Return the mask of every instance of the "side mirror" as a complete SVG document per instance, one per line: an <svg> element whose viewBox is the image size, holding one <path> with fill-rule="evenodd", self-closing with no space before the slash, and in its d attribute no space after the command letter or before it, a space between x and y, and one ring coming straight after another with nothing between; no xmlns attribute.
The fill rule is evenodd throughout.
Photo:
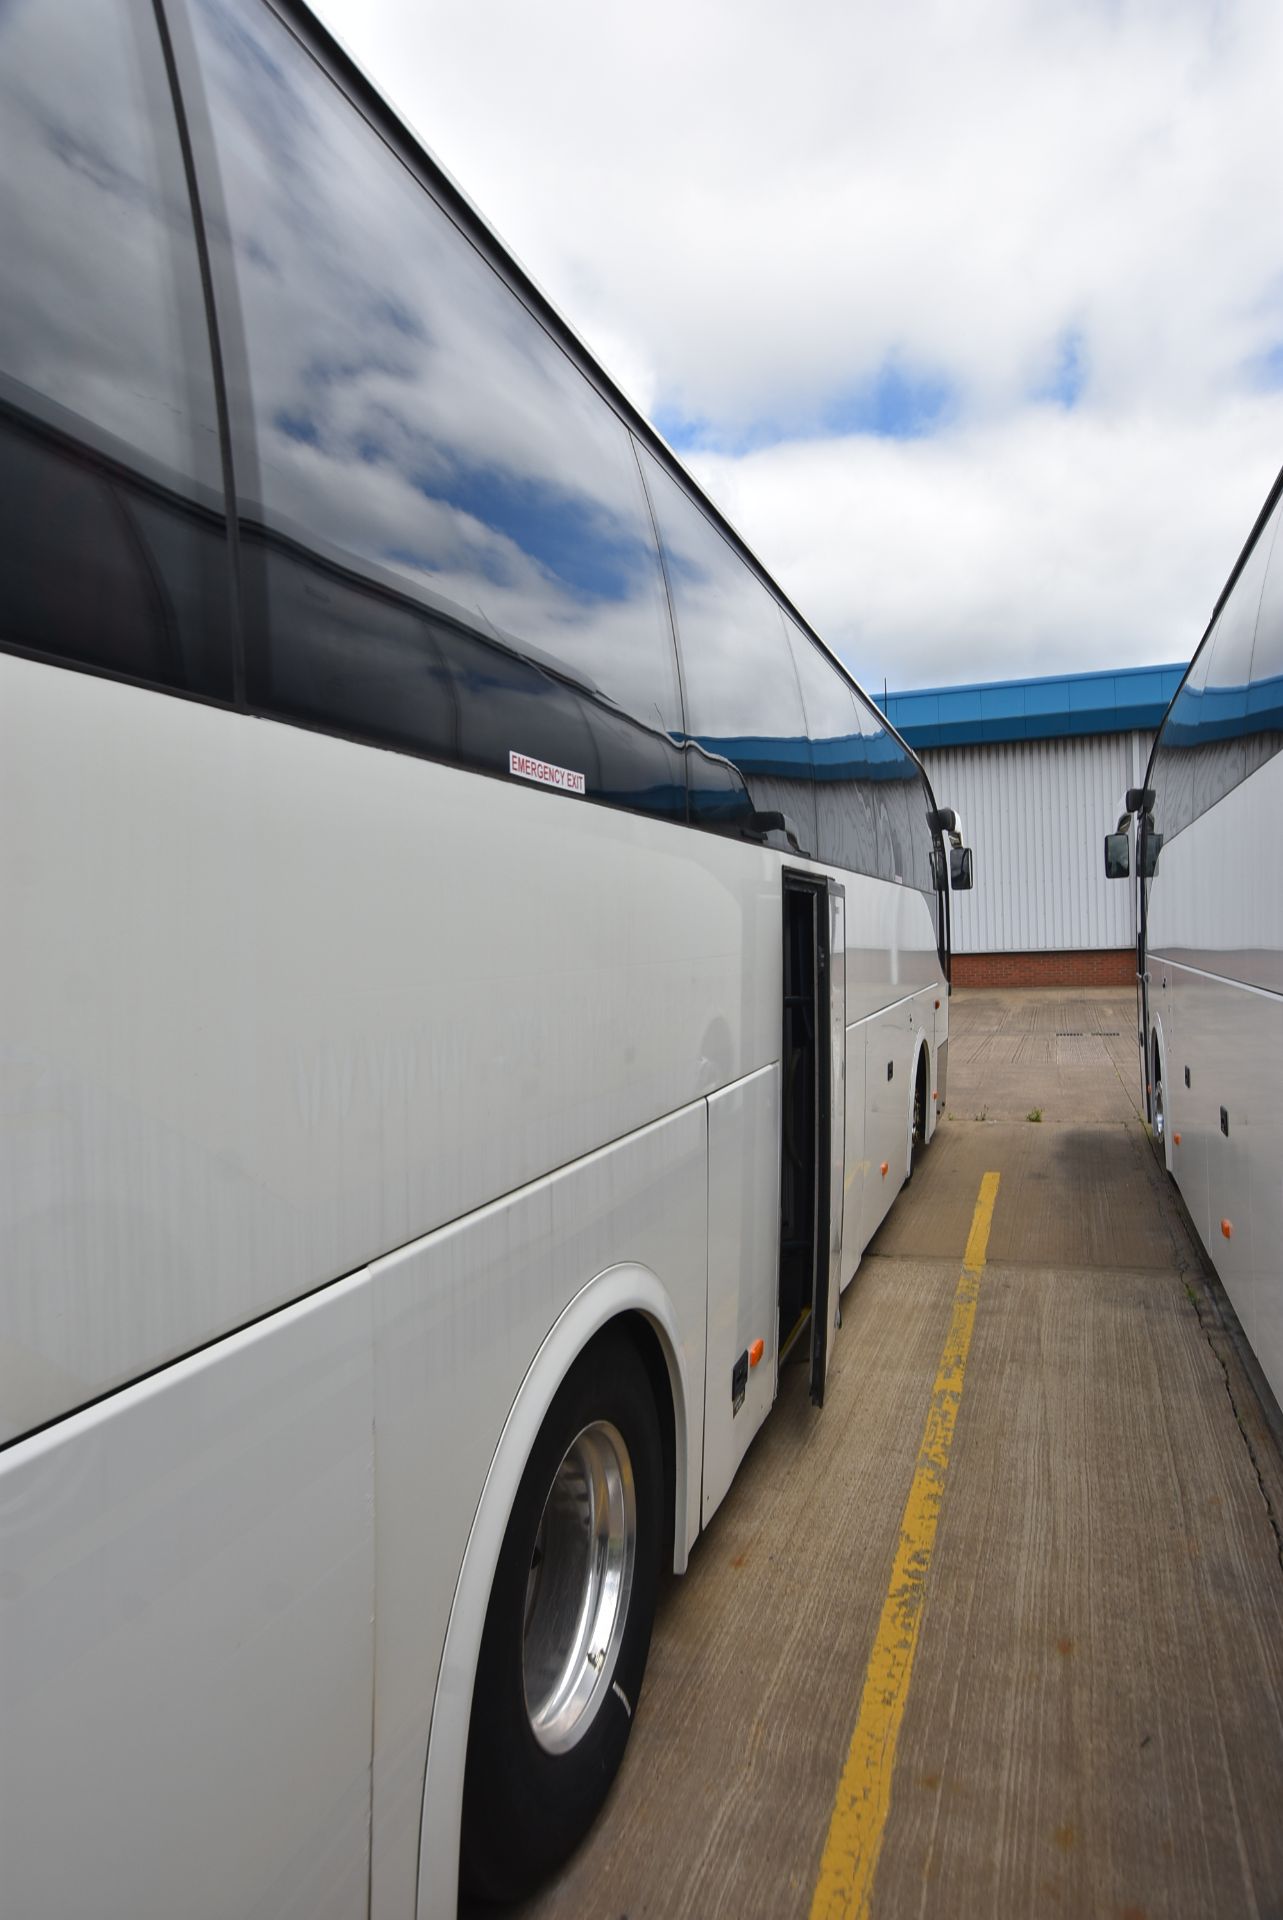
<svg viewBox="0 0 1283 1920"><path fill-rule="evenodd" d="M942 852L940 847L932 845L930 856L930 868L933 891L940 892L945 888L945 872Z"/></svg>
<svg viewBox="0 0 1283 1920"><path fill-rule="evenodd" d="M1163 835L1151 829L1147 829L1143 842L1142 874L1145 879L1153 879L1163 843Z"/></svg>
<svg viewBox="0 0 1283 1920"><path fill-rule="evenodd" d="M972 851L969 847L949 848L949 878L951 891L971 890L973 886L973 860Z"/></svg>
<svg viewBox="0 0 1283 1920"><path fill-rule="evenodd" d="M1105 873L1107 879L1128 878L1130 871L1130 852L1129 837L1127 833L1113 833L1105 836Z"/></svg>

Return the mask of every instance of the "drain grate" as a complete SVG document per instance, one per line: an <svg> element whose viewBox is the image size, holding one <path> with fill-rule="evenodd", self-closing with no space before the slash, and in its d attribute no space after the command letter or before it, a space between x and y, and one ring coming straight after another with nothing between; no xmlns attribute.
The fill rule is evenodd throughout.
<svg viewBox="0 0 1283 1920"><path fill-rule="evenodd" d="M1120 1030L1057 1030L1055 1037L1060 1038L1103 1037L1120 1037Z"/></svg>

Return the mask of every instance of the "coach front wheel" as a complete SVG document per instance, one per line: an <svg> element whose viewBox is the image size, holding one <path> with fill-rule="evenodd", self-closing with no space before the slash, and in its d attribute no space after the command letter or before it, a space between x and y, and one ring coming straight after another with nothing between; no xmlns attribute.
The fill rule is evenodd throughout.
<svg viewBox="0 0 1283 1920"><path fill-rule="evenodd" d="M636 1349L623 1333L606 1332L579 1357L551 1405L520 1484L492 1588L474 1691L466 1768L460 1874L466 1892L486 1901L519 1899L570 1853L593 1821L622 1759L647 1657L655 1604L664 1506L660 1433L649 1378Z"/></svg>

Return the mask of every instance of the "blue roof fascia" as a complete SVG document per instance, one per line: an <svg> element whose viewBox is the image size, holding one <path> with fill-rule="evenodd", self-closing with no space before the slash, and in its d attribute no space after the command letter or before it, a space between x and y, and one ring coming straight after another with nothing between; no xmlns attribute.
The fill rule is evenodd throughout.
<svg viewBox="0 0 1283 1920"><path fill-rule="evenodd" d="M1072 675L1052 676L891 693L876 703L914 748L1069 737L1158 728L1185 670L1184 663Z"/></svg>

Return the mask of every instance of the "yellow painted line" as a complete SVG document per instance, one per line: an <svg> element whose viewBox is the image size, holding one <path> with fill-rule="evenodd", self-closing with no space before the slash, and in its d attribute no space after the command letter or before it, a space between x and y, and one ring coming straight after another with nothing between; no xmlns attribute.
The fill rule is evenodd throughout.
<svg viewBox="0 0 1283 1920"><path fill-rule="evenodd" d="M988 1171L982 1178L954 1300L952 1318L941 1355L914 1475L901 1521L900 1538L875 1640L866 1671L858 1718L838 1787L810 1914L812 1920L869 1920L874 1881L889 1809L896 1746L907 1700L932 1554L1000 1176Z"/></svg>

